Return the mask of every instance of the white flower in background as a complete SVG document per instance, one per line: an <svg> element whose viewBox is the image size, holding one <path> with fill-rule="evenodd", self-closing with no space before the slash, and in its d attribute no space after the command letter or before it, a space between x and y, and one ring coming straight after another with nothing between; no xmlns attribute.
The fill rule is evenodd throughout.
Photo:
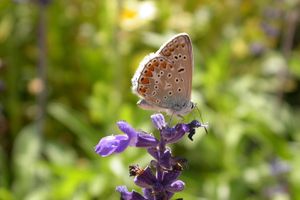
<svg viewBox="0 0 300 200"><path fill-rule="evenodd" d="M134 1L130 1L125 4L123 9L121 13L120 25L122 29L129 30L130 30L136 29L146 24L150 21L155 18L156 10L156 9L155 5L153 1L146 1L140 2Z"/></svg>

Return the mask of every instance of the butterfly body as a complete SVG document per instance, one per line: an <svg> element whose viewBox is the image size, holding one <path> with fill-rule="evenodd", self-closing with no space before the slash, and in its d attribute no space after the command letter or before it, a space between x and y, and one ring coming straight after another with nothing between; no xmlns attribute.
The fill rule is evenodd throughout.
<svg viewBox="0 0 300 200"><path fill-rule="evenodd" d="M166 43L155 53L153 53L144 58L134 76L132 80L132 90L142 99L138 102L138 106L144 109L149 110L162 111L172 115L184 115L191 111L194 107L194 103L191 102L191 89L192 83L193 61L191 40L187 34L182 33L173 37Z"/></svg>

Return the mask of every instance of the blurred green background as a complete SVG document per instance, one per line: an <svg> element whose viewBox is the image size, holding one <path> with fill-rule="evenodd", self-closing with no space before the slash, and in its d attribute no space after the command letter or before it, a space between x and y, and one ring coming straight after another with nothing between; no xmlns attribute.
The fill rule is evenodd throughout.
<svg viewBox="0 0 300 200"><path fill-rule="evenodd" d="M248 0L244 1L176 0L147 1L129 0L68 0L64 1L52 0L0 0L0 199L8 200L71 199L101 199L114 200L120 198L114 187L118 185L127 185L129 189L139 190L128 175L128 165L137 163L144 167L150 159L144 149L129 148L123 154L102 158L94 153L94 147L102 136L120 133L115 124L118 120L126 120L136 128L155 133L150 118L152 112L141 110L135 105L138 98L131 93L131 78L143 57L157 50L161 44L177 33L188 32L193 42L195 66L193 81L193 101L197 103L204 120L210 123L209 134L198 129L193 142L186 138L172 146L174 154L188 159L189 165L180 178L186 182L186 189L175 197L187 200L202 199L215 200L266 199L279 200L300 199L300 9L299 0ZM184 120L199 119L198 112L191 112Z"/></svg>

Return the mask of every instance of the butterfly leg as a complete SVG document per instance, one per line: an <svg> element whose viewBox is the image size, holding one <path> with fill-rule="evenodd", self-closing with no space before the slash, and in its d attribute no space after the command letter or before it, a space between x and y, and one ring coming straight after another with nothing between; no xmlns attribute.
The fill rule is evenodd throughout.
<svg viewBox="0 0 300 200"><path fill-rule="evenodd" d="M172 121L174 114L173 112L171 116L170 117L168 125L169 124L170 125Z"/></svg>
<svg viewBox="0 0 300 200"><path fill-rule="evenodd" d="M184 118L182 115L181 115L177 115L183 122Z"/></svg>

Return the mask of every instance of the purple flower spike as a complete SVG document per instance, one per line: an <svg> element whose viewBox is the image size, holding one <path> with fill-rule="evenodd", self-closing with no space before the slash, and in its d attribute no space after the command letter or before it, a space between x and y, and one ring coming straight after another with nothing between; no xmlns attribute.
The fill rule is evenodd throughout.
<svg viewBox="0 0 300 200"><path fill-rule="evenodd" d="M166 123L163 115L159 113L160 114L155 114L151 115L151 118L154 125L158 130L162 130L165 126L166 128Z"/></svg>
<svg viewBox="0 0 300 200"><path fill-rule="evenodd" d="M140 194L134 191L130 192L128 190L126 186L118 186L116 189L117 191L121 193L121 199L124 200L148 200L145 198Z"/></svg>
<svg viewBox="0 0 300 200"><path fill-rule="evenodd" d="M199 121L195 120L189 123L179 123L172 127L168 126L162 114L155 114L151 116L152 122L159 131L160 135L159 139L156 138L151 134L141 131L136 130L124 121L119 121L117 124L120 130L126 134L108 136L101 139L95 148L96 153L104 157L116 153L122 152L129 146L144 148L146 148L148 152L153 158L146 167L141 167L137 164L131 165L129 167L129 175L134 177L134 183L143 189L143 194L133 191L129 192L126 186L119 186L115 189L121 194L121 200L171 200L175 193L182 191L185 187L185 183L178 178L187 165L187 159L177 156L173 156L171 149L166 145L168 144L178 142L186 133L190 139L193 140L193 136L196 132L196 128L200 127L207 128L208 124L201 124Z"/></svg>

